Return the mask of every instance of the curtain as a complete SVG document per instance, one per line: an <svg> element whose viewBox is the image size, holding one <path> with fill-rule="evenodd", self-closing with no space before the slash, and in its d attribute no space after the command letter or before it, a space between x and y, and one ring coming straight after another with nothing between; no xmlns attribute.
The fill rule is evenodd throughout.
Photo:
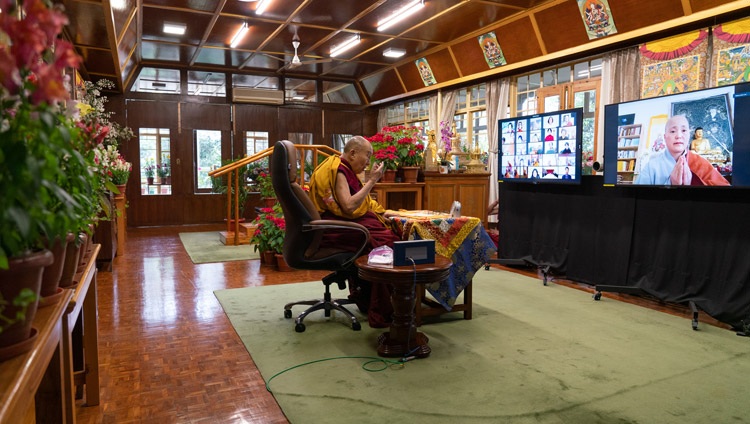
<svg viewBox="0 0 750 424"><path fill-rule="evenodd" d="M439 117L440 117L439 121L446 121L450 123L453 122L456 109L456 100L458 95L457 91L445 91L441 93L442 97L442 109L440 112Z"/></svg>
<svg viewBox="0 0 750 424"><path fill-rule="evenodd" d="M490 187L489 202L491 203L498 199L498 185L496 182L498 178L498 119L506 117L509 103L510 85L510 78L505 78L492 81L487 84L487 96L486 101L487 109L488 135L489 149L488 168L491 174L490 179ZM497 222L497 216L493 215L487 218L492 222Z"/></svg>
<svg viewBox="0 0 750 424"><path fill-rule="evenodd" d="M603 56L601 98L599 104L604 105L639 99L641 85L640 76L640 56L638 46L608 53ZM599 113L597 128L597 151L600 156L594 159L602 163L604 149L603 145L604 135L604 113Z"/></svg>
<svg viewBox="0 0 750 424"><path fill-rule="evenodd" d="M439 114L438 105L439 107L438 94L429 97L429 125L430 129L435 131L437 137L439 137L440 128L439 127Z"/></svg>
<svg viewBox="0 0 750 424"><path fill-rule="evenodd" d="M382 128L387 126L388 125L387 120L387 108L384 107L379 109L378 113L377 122L377 129L375 129L379 132Z"/></svg>

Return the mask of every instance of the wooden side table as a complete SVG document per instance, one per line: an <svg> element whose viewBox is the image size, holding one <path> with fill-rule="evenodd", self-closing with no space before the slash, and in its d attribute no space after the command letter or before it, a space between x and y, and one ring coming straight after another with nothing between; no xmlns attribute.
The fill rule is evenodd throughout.
<svg viewBox="0 0 750 424"><path fill-rule="evenodd" d="M397 266L390 268L368 264L368 256L364 255L355 261L359 277L373 283L389 284L393 286L391 301L394 309L393 320L389 330L378 337L378 355L385 357L415 356L421 359L430 355L431 349L428 344L428 338L422 333L417 331L415 324L415 285L420 284L431 283L448 278L452 263L449 259L436 255L434 264L422 264L414 266Z"/></svg>

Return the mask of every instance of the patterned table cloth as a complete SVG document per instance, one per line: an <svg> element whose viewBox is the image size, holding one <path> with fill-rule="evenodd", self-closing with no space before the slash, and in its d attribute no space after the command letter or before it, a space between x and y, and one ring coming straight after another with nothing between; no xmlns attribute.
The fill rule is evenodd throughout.
<svg viewBox="0 0 750 424"><path fill-rule="evenodd" d="M449 278L444 281L425 285L427 290L446 310L451 310L456 301L458 295L471 283L473 276L495 254L496 250L494 243L483 227L479 218L471 217L449 218L418 218L397 216L391 218L401 236L401 240L410 240L431 239L435 240L436 253L452 260L453 264L451 268Z"/></svg>

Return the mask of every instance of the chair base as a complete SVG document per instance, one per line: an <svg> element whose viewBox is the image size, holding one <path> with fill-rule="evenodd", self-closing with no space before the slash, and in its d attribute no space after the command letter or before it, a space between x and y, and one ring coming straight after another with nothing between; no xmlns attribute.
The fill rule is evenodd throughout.
<svg viewBox="0 0 750 424"><path fill-rule="evenodd" d="M345 288L345 284L342 286L339 273L333 273L326 276L323 280L325 287L324 299L319 299L287 303L284 307L284 314L285 318L292 318L292 307L298 305L307 305L311 306L298 315L295 319L295 332L304 332L306 328L303 322L306 316L313 312L320 310L324 310L325 316L330 318L332 310L340 311L350 319L352 328L355 332L361 330L361 325L353 313L342 305L352 304L356 303L349 299L332 299L330 291L330 284L335 282L339 284L339 288Z"/></svg>

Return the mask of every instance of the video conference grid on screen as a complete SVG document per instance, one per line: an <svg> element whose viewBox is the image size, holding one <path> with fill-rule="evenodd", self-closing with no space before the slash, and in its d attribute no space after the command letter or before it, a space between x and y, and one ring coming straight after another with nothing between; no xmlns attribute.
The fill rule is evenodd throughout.
<svg viewBox="0 0 750 424"><path fill-rule="evenodd" d="M499 138L500 152L499 159L500 181L580 183L580 150L582 131L582 108L567 110L499 120Z"/></svg>
<svg viewBox="0 0 750 424"><path fill-rule="evenodd" d="M648 186L701 186L705 187L750 186L750 83L738 84L622 103L605 106L604 146L605 184Z"/></svg>

